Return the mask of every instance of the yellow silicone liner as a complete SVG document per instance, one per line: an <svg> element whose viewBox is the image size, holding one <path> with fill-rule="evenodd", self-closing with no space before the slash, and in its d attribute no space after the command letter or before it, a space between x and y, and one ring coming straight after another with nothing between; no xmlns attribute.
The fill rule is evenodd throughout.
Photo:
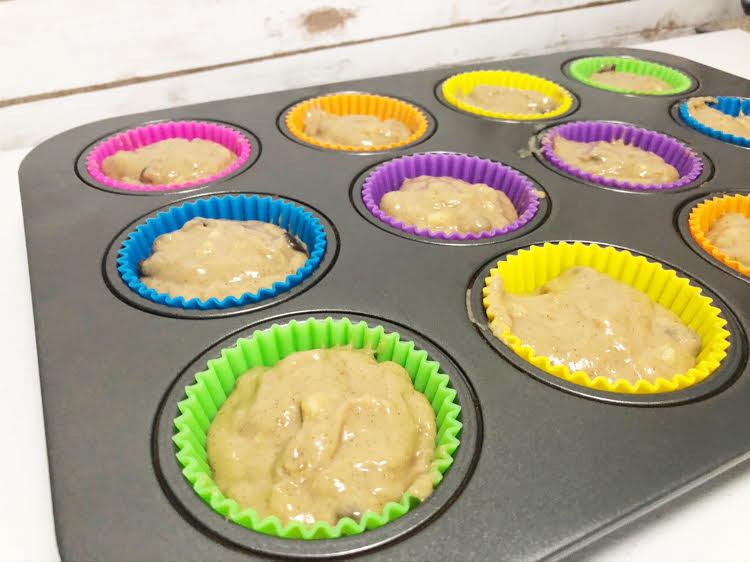
<svg viewBox="0 0 750 562"><path fill-rule="evenodd" d="M731 258L708 240L705 235L713 223L726 213L735 212L750 218L750 195L734 194L730 194L705 201L695 207L691 212L688 219L689 231L697 243L709 254L720 262L744 275L750 276L750 268Z"/></svg>
<svg viewBox="0 0 750 562"><path fill-rule="evenodd" d="M501 340L518 355L533 365L557 377L582 386L605 391L634 394L646 394L670 392L689 387L707 378L719 365L726 355L729 332L723 328L727 321L719 316L720 310L712 305L712 300L673 271L623 250L591 244L560 242L534 246L500 260L485 281L483 302L493 333L502 332ZM503 328L487 301L489 279L499 275L509 293L526 293L535 290L567 269L576 265L587 266L642 291L653 301L672 311L702 338L702 347L695 366L685 373L676 374L669 380L660 377L653 383L640 379L635 385L620 378L613 383L600 376L593 379L583 371L572 372L565 365L553 365L548 357L535 355L534 350L520 341L508 328Z"/></svg>
<svg viewBox="0 0 750 562"><path fill-rule="evenodd" d="M294 106L287 114L285 122L287 127L292 134L305 142L316 146L338 150L349 151L378 151L391 149L407 145L416 141L426 133L428 124L426 116L414 106L398 99L372 94L342 93L317 97L303 101ZM317 107L329 113L337 115L372 115L381 120L396 119L402 122L412 131L412 135L403 142L368 147L356 146L348 146L322 142L303 133L305 116L311 107Z"/></svg>
<svg viewBox="0 0 750 562"><path fill-rule="evenodd" d="M479 115L493 118L513 120L531 120L546 119L562 115L571 109L573 98L570 92L553 82L530 74L500 70L484 70L458 74L450 77L442 85L442 94L448 102L464 111ZM555 110L549 112L536 114L517 114L488 111L466 103L458 99L457 95L466 95L476 86L481 84L496 86L503 86L512 88L537 91L553 99L559 104Z"/></svg>

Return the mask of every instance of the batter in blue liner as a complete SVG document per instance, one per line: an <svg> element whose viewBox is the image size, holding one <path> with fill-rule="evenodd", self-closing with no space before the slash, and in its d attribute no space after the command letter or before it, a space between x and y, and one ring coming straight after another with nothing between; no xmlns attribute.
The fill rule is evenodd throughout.
<svg viewBox="0 0 750 562"><path fill-rule="evenodd" d="M310 275L319 264L324 254L326 245L326 234L318 219L302 208L291 203L269 197L239 195L216 197L189 202L161 213L142 224L126 239L118 254L118 270L124 282L134 291L143 297L159 304L188 309L219 309L250 304L273 297L297 285ZM138 273L146 273L142 262L151 256L154 242L161 235L173 233L195 218L202 219L228 219L232 221L259 221L276 225L286 232L280 241L298 251L304 248L308 254L302 266L282 280L273 282L269 286L235 295L204 298L197 296L162 292L147 285ZM201 229L203 220L199 220L195 228Z"/></svg>

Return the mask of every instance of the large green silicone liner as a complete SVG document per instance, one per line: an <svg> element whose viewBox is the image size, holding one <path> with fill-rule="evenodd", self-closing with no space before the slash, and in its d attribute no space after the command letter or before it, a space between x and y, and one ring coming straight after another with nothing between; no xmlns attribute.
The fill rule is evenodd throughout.
<svg viewBox="0 0 750 562"><path fill-rule="evenodd" d="M587 57L575 61L571 63L568 70L572 77L590 86L601 89L620 93L642 95L672 95L681 93L689 89L692 84L691 79L683 73L672 68L651 62L631 58L619 57ZM589 79L591 76L602 68L614 64L616 72L626 72L646 76L652 76L663 80L672 86L670 90L662 92L653 92L623 89L600 84Z"/></svg>
<svg viewBox="0 0 750 562"><path fill-rule="evenodd" d="M392 361L404 367L411 377L414 387L428 398L436 415L437 426L435 456L431 466L433 486L437 486L452 463L454 453L459 445L458 436L462 426L458 419L461 408L455 401L456 393L449 385L449 377L440 371L440 364L429 359L425 351L415 349L414 342L402 341L398 333L386 333L382 325L371 328L364 322L353 324L346 318L335 320L330 317L324 320L309 319L304 322L292 321L285 325L273 325L270 329L253 333L252 337L239 339L234 347L222 350L221 357L207 361L207 369L196 374L195 383L185 388L186 398L177 404L180 414L174 421L176 431L173 440L177 447L177 459L183 467L182 473L192 485L195 492L217 512L235 523L264 534L291 539L327 539L356 534L379 527L400 517L420 503L418 499L405 493L399 502L388 502L382 513L366 512L357 522L350 518L342 518L334 528L326 522L318 522L309 527L295 521L283 526L278 518L273 516L261 519L253 509L241 509L235 501L224 496L212 479L206 451L206 435L211 422L233 388L236 379L250 368L257 366L271 366L293 352L348 345L358 349L369 347L375 350L375 357L378 362Z"/></svg>

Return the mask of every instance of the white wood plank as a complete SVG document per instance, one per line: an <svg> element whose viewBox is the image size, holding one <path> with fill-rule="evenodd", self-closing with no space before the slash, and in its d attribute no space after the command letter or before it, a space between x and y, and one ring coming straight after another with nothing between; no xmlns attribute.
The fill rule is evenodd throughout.
<svg viewBox="0 0 750 562"><path fill-rule="evenodd" d="M103 3L99 0L68 0L62 1L16 0L0 3L0 58L3 62L4 79L0 83L0 100L205 66L296 52L300 50L434 29L451 25L504 18L583 5L594 0L489 0L485 1L385 0L287 0L275 2L236 0L134 0ZM620 2L624 0L602 0L606 2Z"/></svg>
<svg viewBox="0 0 750 562"><path fill-rule="evenodd" d="M700 3L690 16L679 16L684 0L636 0L631 2L568 12L474 25L470 28L449 29L406 37L313 52L168 79L7 107L0 110L0 151L34 145L59 132L92 121L117 115L337 81L362 78L472 61L505 58L577 47L604 45L626 45L643 41L641 30L653 25L652 15L657 6L668 6L674 22L684 23L694 17L707 21L735 0L718 0L712 3ZM675 23L676 28L665 33L686 32ZM744 41L744 52L750 52L750 42ZM597 25L581 25L581 21L595 21ZM743 44L739 41L736 51L743 52ZM750 34L739 32L742 37L750 38Z"/></svg>

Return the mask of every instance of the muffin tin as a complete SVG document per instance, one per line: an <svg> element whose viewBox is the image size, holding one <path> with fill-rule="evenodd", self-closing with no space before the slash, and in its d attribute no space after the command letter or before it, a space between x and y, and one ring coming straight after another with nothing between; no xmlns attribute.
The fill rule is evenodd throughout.
<svg viewBox="0 0 750 562"><path fill-rule="evenodd" d="M19 173L26 231L56 529L62 559L257 559L275 556L310 558L329 556L400 559L559 559L730 467L750 454L750 434L745 428L750 398L746 332L750 329L750 278L728 270L692 242L684 224L692 206L715 193L747 189L748 151L706 136L684 125L672 108L685 94L658 96L625 95L586 86L563 71L572 60L590 56L632 56L672 67L696 78L695 95L742 96L750 86L748 81L678 57L633 49L591 49L335 84L118 117L75 128L40 145L24 160ZM187 384L209 359L253 331L308 318L347 318L398 333L439 362L457 393L463 427L453 464L431 497L392 523L350 537L309 541L268 537L227 521L194 493L175 456L173 420ZM686 390L645 399L575 387L529 366L489 334L480 296L485 277L500 257L531 245L560 240L590 242L629 250L677 271L715 300L731 334L727 357L713 376ZM187 201L226 194L267 195L301 206L318 219L328 238L325 254L312 274L291 290L247 306L212 310L188 310L154 303L129 290L117 272L117 252L132 230L157 213ZM429 238L400 230L374 217L362 201L361 188L370 172L386 161L408 154L452 151L500 162L525 175L543 195L537 213L524 227L506 235L475 240ZM84 168L88 153L102 138L152 122L182 120L221 122L246 135L251 145L250 158L240 169L213 182L183 190L132 193L97 184ZM590 120L620 122L660 132L688 144L705 163L700 178L679 190L619 190L587 183L545 164L531 152L543 130L558 124ZM406 147L370 153L341 152L293 141L283 126L286 111L300 101L334 92L378 93L413 103L428 116L427 134ZM455 73L499 68L533 74L560 84L575 96L571 112L550 120L500 121L449 109L437 93L440 84Z"/></svg>

